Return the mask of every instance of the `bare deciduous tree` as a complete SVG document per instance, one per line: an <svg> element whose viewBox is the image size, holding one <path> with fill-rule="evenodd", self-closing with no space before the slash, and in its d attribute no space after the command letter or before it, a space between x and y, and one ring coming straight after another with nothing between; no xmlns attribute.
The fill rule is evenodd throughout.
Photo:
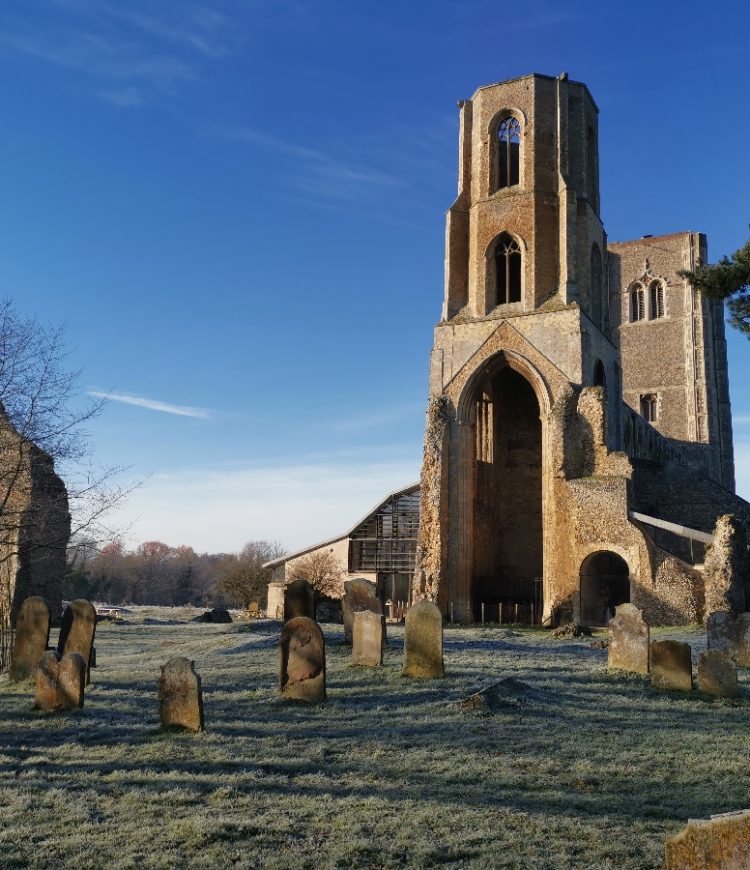
<svg viewBox="0 0 750 870"><path fill-rule="evenodd" d="M264 563L283 556L286 551L279 542L251 541L246 544L239 555L225 555L216 567L215 591L229 604L239 607L247 607L251 601L265 602L268 583L271 577L271 570L263 567Z"/></svg>
<svg viewBox="0 0 750 870"><path fill-rule="evenodd" d="M301 558L292 564L288 576L288 580L304 579L308 581L319 594L332 598L340 598L343 592L343 584L345 572L331 551L317 551Z"/></svg>

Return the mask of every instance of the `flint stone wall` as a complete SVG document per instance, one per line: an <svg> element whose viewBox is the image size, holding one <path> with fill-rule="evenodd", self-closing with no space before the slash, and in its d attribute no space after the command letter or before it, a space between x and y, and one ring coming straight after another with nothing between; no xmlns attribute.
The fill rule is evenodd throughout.
<svg viewBox="0 0 750 870"><path fill-rule="evenodd" d="M727 612L716 612L710 614L707 621L707 644L709 649L722 650L732 657L738 666L744 668L750 668L750 613L734 614Z"/></svg>

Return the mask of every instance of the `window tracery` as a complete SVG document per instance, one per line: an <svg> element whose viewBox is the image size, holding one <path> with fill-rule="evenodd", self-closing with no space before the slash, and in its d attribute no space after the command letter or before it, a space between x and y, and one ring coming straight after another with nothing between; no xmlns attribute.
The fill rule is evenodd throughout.
<svg viewBox="0 0 750 870"><path fill-rule="evenodd" d="M521 126L519 121L514 115L508 115L499 122L497 133L497 190L517 185L520 181L520 166Z"/></svg>
<svg viewBox="0 0 750 870"><path fill-rule="evenodd" d="M504 233L497 238L494 257L496 280L496 304L500 305L521 301L521 278L522 256L520 247L517 241L507 233Z"/></svg>

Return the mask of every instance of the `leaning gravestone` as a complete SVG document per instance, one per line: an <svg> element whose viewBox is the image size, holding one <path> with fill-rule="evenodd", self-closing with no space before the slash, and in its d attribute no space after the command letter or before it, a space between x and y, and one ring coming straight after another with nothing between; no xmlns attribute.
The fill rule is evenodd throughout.
<svg viewBox="0 0 750 870"><path fill-rule="evenodd" d="M630 603L620 605L616 608L615 615L608 623L608 668L643 674L649 673L649 658L650 630L640 610Z"/></svg>
<svg viewBox="0 0 750 870"><path fill-rule="evenodd" d="M285 623L280 635L280 689L282 696L311 703L319 703L326 700L326 665L324 636L318 624L312 619L305 617L297 617Z"/></svg>
<svg viewBox="0 0 750 870"><path fill-rule="evenodd" d="M408 609L405 620L403 676L427 678L438 678L445 676L443 657L443 627L441 610L433 603L424 599Z"/></svg>
<svg viewBox="0 0 750 870"><path fill-rule="evenodd" d="M690 820L686 828L675 836L668 838L666 842L666 870L746 870L750 865L750 809L713 816L708 820Z"/></svg>
<svg viewBox="0 0 750 870"><path fill-rule="evenodd" d="M736 664L727 653L720 650L706 650L699 655L697 665L697 683L699 691L719 697L735 698L739 695Z"/></svg>
<svg viewBox="0 0 750 870"><path fill-rule="evenodd" d="M353 635L352 664L364 666L382 666L383 659L384 615L370 610L360 610L353 613Z"/></svg>
<svg viewBox="0 0 750 870"><path fill-rule="evenodd" d="M284 622L300 617L304 617L315 620L315 596L314 589L306 579L297 579L288 584L284 590Z"/></svg>
<svg viewBox="0 0 750 870"><path fill-rule="evenodd" d="M356 578L344 582L344 594L342 598L342 610L345 639L347 643L352 643L354 615L357 611L371 611L382 615L382 605L376 594L376 583L363 578Z"/></svg>
<svg viewBox="0 0 750 870"><path fill-rule="evenodd" d="M178 728L198 732L204 729L204 719L201 680L194 668L194 662L184 657L174 657L161 667L161 674L158 684L158 695L160 703L161 728Z"/></svg>
<svg viewBox="0 0 750 870"><path fill-rule="evenodd" d="M38 709L49 712L79 708L83 707L85 682L85 662L78 653L68 653L61 657L56 651L50 650L43 654L36 668L35 705Z"/></svg>
<svg viewBox="0 0 750 870"><path fill-rule="evenodd" d="M724 651L733 658L738 666L744 668L750 668L750 613L735 614L724 611L718 611L710 614L707 621L707 644L709 649L715 649Z"/></svg>
<svg viewBox="0 0 750 870"><path fill-rule="evenodd" d="M11 658L9 677L10 681L23 681L33 676L37 664L47 649L50 629L50 610L46 601L41 597L35 596L26 599L21 605L16 622L14 643Z"/></svg>
<svg viewBox="0 0 750 870"><path fill-rule="evenodd" d="M692 671L691 648L689 644L673 640L653 641L650 648L651 683L654 688L679 691L692 691Z"/></svg>
<svg viewBox="0 0 750 870"><path fill-rule="evenodd" d="M96 610L89 600L77 599L68 604L63 615L57 649L58 653L61 657L68 653L78 653L84 660L86 667L86 683L90 683L90 669L92 664L94 639L96 627Z"/></svg>

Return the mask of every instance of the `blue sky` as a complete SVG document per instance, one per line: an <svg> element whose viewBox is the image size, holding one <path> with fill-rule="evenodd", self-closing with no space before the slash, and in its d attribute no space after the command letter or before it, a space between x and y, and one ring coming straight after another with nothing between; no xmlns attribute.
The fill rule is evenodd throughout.
<svg viewBox="0 0 750 870"><path fill-rule="evenodd" d="M132 478L150 476L116 520L129 528L130 543L154 538L204 551L237 550L249 539L274 538L293 548L344 530L385 493L418 478L429 350L442 299L443 219L456 190L457 100L470 96L477 86L534 71L586 81L600 108L602 214L611 240L692 229L707 232L713 259L746 240L750 198L747 36L750 10L746 3L524 3L515 12L485 0L423 3L310 0L119 0L5 0L0 25L2 207L0 213L0 287L23 311L66 326L74 365L83 367L83 387L116 395L90 430L101 462L130 465ZM750 497L750 342L728 331L739 492Z"/></svg>

